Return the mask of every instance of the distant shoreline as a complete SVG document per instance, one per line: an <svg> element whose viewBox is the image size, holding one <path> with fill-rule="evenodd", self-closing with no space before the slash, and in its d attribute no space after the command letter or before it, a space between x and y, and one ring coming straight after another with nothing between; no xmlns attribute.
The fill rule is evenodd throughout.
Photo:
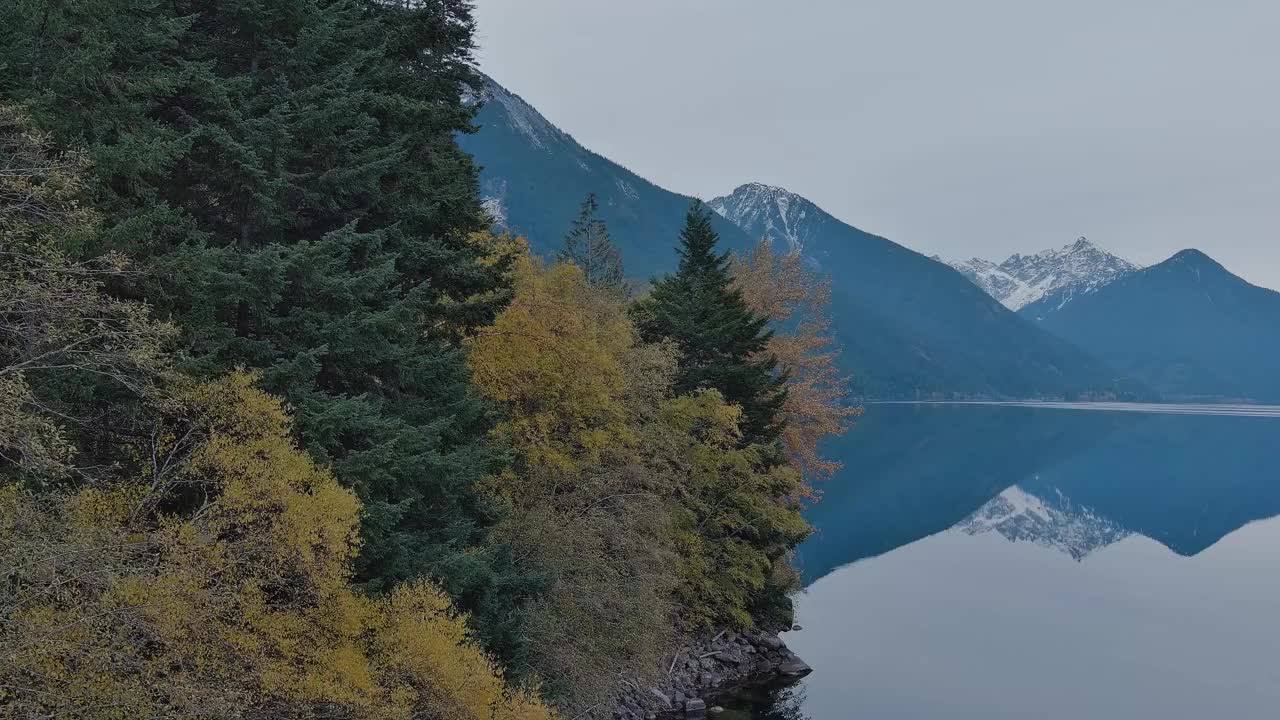
<svg viewBox="0 0 1280 720"><path fill-rule="evenodd" d="M1185 404L1169 403L1086 402L1048 401L1025 400L1021 401L945 400L931 401L882 400L864 400L863 405L972 405L1111 412L1134 412L1154 414L1199 415L1280 418L1280 405L1219 404L1189 403Z"/></svg>

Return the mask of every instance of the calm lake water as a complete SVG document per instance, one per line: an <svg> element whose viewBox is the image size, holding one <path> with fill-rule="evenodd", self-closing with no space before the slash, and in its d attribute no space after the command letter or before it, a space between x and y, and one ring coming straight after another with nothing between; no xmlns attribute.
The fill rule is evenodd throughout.
<svg viewBox="0 0 1280 720"><path fill-rule="evenodd" d="M804 627L784 638L816 670L798 686L741 708L730 717L840 719L999 718L1272 718L1280 716L1280 517L1280 411L1248 409L1242 415L1192 414L971 405L870 405L862 422L831 451L846 464L841 475L825 483L823 501L808 512L817 532L797 553L807 589L797 598L797 621Z"/></svg>

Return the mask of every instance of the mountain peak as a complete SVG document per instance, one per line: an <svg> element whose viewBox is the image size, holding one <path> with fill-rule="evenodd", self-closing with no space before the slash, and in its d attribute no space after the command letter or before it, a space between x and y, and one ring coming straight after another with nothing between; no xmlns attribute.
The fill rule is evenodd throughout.
<svg viewBox="0 0 1280 720"><path fill-rule="evenodd" d="M707 205L734 224L750 232L757 232L773 241L785 241L793 249L802 249L809 235L806 220L816 216L822 212L808 200L783 188L757 182L752 182L738 186L730 195L713 198Z"/></svg>
<svg viewBox="0 0 1280 720"><path fill-rule="evenodd" d="M956 527L971 536L993 531L1013 542L1029 540L1040 546L1058 550L1079 561L1098 549L1122 540L1132 533L1089 508L1076 505L1060 493L1045 500L1015 486L1005 490L978 509Z"/></svg>
<svg viewBox="0 0 1280 720"><path fill-rule="evenodd" d="M1090 352L1166 397L1166 401L1280 402L1280 382L1274 372L1274 358L1280 354L1280 293L1251 285L1199 250L1187 249L1162 262L1128 276L1044 318L1044 328Z"/></svg>
<svg viewBox="0 0 1280 720"><path fill-rule="evenodd" d="M1197 249L1189 248L1180 251L1172 256L1169 261L1195 265L1215 267L1222 267L1219 263L1203 252Z"/></svg>
<svg viewBox="0 0 1280 720"><path fill-rule="evenodd" d="M1005 305L1015 311L1034 305L1036 313L1049 312L1059 309L1074 297L1092 292L1118 278L1137 270L1138 266L1100 248L1083 236L1068 245L1030 255L1014 254L999 264L978 258L948 263Z"/></svg>
<svg viewBox="0 0 1280 720"><path fill-rule="evenodd" d="M1161 264L1151 267L1153 271L1158 269L1194 275L1195 283L1234 281L1244 282L1211 257L1198 249L1190 248L1179 251Z"/></svg>
<svg viewBox="0 0 1280 720"><path fill-rule="evenodd" d="M831 332L846 350L841 356L841 372L854 376L858 395L883 398L1052 396L1107 389L1111 384L1111 373L1092 358L1028 325L950 269L906 248L842 222L799 195L762 183L749 183L707 204L718 213L710 219L727 251L747 252L762 234L803 248L803 263L839 279L831 284ZM676 245L691 198L665 190L580 145L541 116L529 104L491 82L477 96L476 133L458 135L458 144L477 159L482 196L491 215L506 227L527 237L532 251L547 256L557 251L586 194L597 194L600 213L621 253L629 276L643 278L671 271L678 264Z"/></svg>
<svg viewBox="0 0 1280 720"><path fill-rule="evenodd" d="M647 278L676 266L676 243L692 198L660 188L622 166L582 146L570 134L557 127L526 100L492 78L481 75L466 95L475 110L476 133L460 133L455 137L460 147L474 157L479 168L479 186L483 207L498 227L526 237L533 252L547 257L560 250L565 235L588 193L597 196L599 218L606 222L630 277ZM743 249L751 247L752 238L718 215L710 220L727 248Z"/></svg>
<svg viewBox="0 0 1280 720"><path fill-rule="evenodd" d="M730 195L730 197L751 194L762 194L776 197L780 196L795 197L799 197L786 189L781 187L758 182L750 182L737 186Z"/></svg>

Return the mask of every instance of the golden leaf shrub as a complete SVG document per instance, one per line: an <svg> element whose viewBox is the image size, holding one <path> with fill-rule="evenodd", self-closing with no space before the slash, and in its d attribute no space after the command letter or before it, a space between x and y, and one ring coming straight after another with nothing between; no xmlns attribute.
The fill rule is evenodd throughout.
<svg viewBox="0 0 1280 720"><path fill-rule="evenodd" d="M669 390L675 362L671 348L641 344L620 294L592 286L579 268L568 262L547 266L522 248L513 267L515 294L509 307L468 342L468 360L476 386L505 412L496 434L514 453L513 466L490 481L490 492L507 506L506 517L493 532L495 541L512 547L521 566L548 579L548 588L527 609L526 633L530 641L532 666L555 698L576 715L601 702L613 691L619 674L655 669L673 630L672 592L676 583L669 477L655 472L644 438Z"/></svg>
<svg viewBox="0 0 1280 720"><path fill-rule="evenodd" d="M289 440L289 420L279 401L257 390L250 375L238 374L184 391L154 411L163 418L137 447L139 475L67 493L34 495L12 485L0 489L0 711L18 717L410 718L540 720L554 716L529 690L508 689L498 668L468 639L465 625L439 589L426 582L405 584L383 599L366 596L350 584L360 508L357 499Z"/></svg>

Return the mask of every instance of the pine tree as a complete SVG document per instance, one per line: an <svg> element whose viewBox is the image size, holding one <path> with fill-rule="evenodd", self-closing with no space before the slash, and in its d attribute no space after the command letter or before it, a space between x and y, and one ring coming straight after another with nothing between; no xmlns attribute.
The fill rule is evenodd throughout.
<svg viewBox="0 0 1280 720"><path fill-rule="evenodd" d="M470 237L488 226L478 202L477 170L453 138L472 129L473 110L461 101L464 87L479 85L472 58L473 21L466 0L392 4L374 0L88 0L84 3L5 3L0 31L0 90L27 103L61 144L87 147L92 164L91 194L103 214L102 249L127 251L149 265L145 283L116 290L144 297L183 328L191 371L210 376L238 366L260 369L264 388L283 396L297 412L296 433L301 444L356 490L365 507L359 579L375 590L421 575L433 576L472 617L482 638L505 660L519 662L518 601L533 585L512 571L508 551L488 547L486 530L500 515L477 483L503 466L506 457L489 444L492 408L472 389L458 343L474 328L489 324L511 296L504 263L484 262L485 249Z"/></svg>
<svg viewBox="0 0 1280 720"><path fill-rule="evenodd" d="M675 389L678 394L705 388L717 389L728 401L743 408L743 443L769 443L776 439L781 431L779 412L785 399L785 376L778 371L776 359L764 352L772 334L767 328L768 319L752 312L732 282L727 254L715 251L718 239L705 206L696 201L688 212L680 240L678 272L655 281L650 297L637 305L638 322L647 340L673 339L683 353Z"/></svg>
<svg viewBox="0 0 1280 720"><path fill-rule="evenodd" d="M559 261L574 263L582 270L588 283L594 287L620 293L624 291L624 276L620 251L613 243L603 220L597 217L598 203L595 194L591 192L582 204L578 218L574 220L570 231L565 238L565 248L556 256Z"/></svg>

